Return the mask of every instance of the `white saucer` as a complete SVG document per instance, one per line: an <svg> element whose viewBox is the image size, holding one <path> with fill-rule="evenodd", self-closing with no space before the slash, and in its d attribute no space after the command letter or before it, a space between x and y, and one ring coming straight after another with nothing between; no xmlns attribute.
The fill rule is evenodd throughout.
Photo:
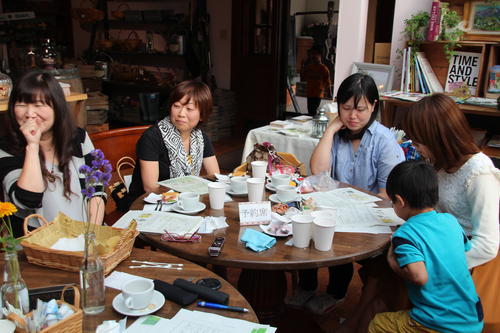
<svg viewBox="0 0 500 333"><path fill-rule="evenodd" d="M292 235L293 235L292 223L288 223L290 224L286 224L281 228L289 231L289 233L281 233L279 229L277 233L275 233L271 230L269 230L270 225L259 225L263 232L271 236L278 237L286 237Z"/></svg>
<svg viewBox="0 0 500 333"><path fill-rule="evenodd" d="M273 192L276 192L276 189L274 185L269 182L265 185L266 189L267 189Z"/></svg>
<svg viewBox="0 0 500 333"><path fill-rule="evenodd" d="M154 289L153 297L151 301L151 304L144 309L138 310L130 309L124 304L123 297L121 293L116 296L113 300L112 305L115 310L120 313L127 316L141 316L150 314L155 312L161 308L164 305L165 301L163 294L155 290Z"/></svg>
<svg viewBox="0 0 500 333"><path fill-rule="evenodd" d="M233 192L231 188L230 188L226 190L226 193L230 195L239 197L243 197L248 195L248 192L240 192L242 193Z"/></svg>
<svg viewBox="0 0 500 333"><path fill-rule="evenodd" d="M275 203L285 203L295 201L300 201L301 199L300 193L299 195L298 193L296 197L295 198L295 199L287 201L282 201L279 199L277 194L276 193L269 196L269 200Z"/></svg>
<svg viewBox="0 0 500 333"><path fill-rule="evenodd" d="M179 213L186 214L195 214L202 211L206 208L206 205L204 204L205 203L199 202L196 209L190 210L185 210L178 206L178 203L175 203L172 207L173 210Z"/></svg>

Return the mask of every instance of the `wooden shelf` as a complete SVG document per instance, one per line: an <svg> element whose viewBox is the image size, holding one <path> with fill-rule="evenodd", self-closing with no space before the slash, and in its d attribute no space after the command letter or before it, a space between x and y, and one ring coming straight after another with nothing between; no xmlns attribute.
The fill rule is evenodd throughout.
<svg viewBox="0 0 500 333"><path fill-rule="evenodd" d="M74 92L67 96L65 96L66 101L69 102L75 102L85 100L88 98L87 94L83 93L74 93ZM8 100L6 99L2 100L0 100L0 112L4 112L8 110Z"/></svg>
<svg viewBox="0 0 500 333"><path fill-rule="evenodd" d="M128 53L109 51L111 52L105 52L110 55L114 60L118 60L123 63L138 65L153 66L165 66L180 67L184 67L186 63L184 57L180 55L166 54L154 53L150 54L146 53Z"/></svg>

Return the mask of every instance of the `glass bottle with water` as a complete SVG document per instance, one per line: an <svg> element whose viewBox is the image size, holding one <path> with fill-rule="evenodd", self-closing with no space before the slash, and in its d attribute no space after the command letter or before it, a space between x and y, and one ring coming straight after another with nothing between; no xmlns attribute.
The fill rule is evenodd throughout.
<svg viewBox="0 0 500 333"><path fill-rule="evenodd" d="M82 305L83 311L87 314L97 314L103 311L105 307L104 269L103 264L97 252L95 241L95 235L92 231L85 234L85 245L84 257L80 271L80 285L82 293Z"/></svg>
<svg viewBox="0 0 500 333"><path fill-rule="evenodd" d="M4 255L5 260L4 275L4 281L1 287L1 293L2 307L8 308L9 303L13 307L19 310L24 314L29 313L29 296L27 287L21 275L17 253L17 252L6 251Z"/></svg>

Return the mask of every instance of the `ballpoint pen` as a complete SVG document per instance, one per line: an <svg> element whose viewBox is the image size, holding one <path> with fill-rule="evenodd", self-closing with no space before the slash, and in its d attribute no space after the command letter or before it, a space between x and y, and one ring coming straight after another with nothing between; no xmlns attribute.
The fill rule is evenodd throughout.
<svg viewBox="0 0 500 333"><path fill-rule="evenodd" d="M241 312L246 313L250 311L246 308L231 306L226 305L222 304L213 303L202 301L201 301L197 303L198 306L203 307L215 309L219 309L237 312Z"/></svg>

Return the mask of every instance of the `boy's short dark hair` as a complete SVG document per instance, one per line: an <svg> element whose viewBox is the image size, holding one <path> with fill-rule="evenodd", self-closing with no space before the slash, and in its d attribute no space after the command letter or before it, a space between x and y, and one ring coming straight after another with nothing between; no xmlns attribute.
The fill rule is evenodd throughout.
<svg viewBox="0 0 500 333"><path fill-rule="evenodd" d="M397 195L401 196L408 204L412 208L417 209L421 209L433 207L437 204L439 196L437 173L433 167L428 162L411 160L396 165L390 173L387 180L386 191L390 199L395 203Z"/></svg>

